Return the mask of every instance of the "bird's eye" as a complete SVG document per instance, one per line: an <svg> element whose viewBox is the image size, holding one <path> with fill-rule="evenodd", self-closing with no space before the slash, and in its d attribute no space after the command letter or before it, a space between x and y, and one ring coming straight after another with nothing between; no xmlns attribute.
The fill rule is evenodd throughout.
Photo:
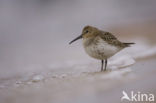
<svg viewBox="0 0 156 103"><path fill-rule="evenodd" d="M85 33L88 33L89 31L87 29Z"/></svg>

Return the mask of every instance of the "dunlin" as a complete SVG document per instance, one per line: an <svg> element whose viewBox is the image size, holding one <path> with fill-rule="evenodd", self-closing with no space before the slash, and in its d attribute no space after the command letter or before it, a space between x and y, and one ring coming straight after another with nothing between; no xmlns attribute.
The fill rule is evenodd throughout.
<svg viewBox="0 0 156 103"><path fill-rule="evenodd" d="M85 50L88 55L96 59L101 60L101 71L105 71L107 66L107 59L111 57L118 52L123 49L130 46L131 44L135 44L133 43L124 43L120 41L113 35L109 32L103 31L98 29L98 28L91 26L85 26L83 29L82 34L73 40L68 44L70 44L77 40L82 38L83 40L83 45ZM103 70L103 65L105 59L105 67Z"/></svg>

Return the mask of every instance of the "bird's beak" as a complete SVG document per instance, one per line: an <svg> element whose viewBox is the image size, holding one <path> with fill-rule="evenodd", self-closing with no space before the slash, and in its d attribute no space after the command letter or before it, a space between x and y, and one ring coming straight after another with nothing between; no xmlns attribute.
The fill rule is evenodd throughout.
<svg viewBox="0 0 156 103"><path fill-rule="evenodd" d="M70 42L68 43L70 44L77 40L82 38L82 35L79 36Z"/></svg>

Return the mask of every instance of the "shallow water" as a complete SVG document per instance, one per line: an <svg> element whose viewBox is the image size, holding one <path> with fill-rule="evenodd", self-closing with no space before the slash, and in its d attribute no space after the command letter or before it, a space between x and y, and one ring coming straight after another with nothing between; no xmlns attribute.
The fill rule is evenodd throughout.
<svg viewBox="0 0 156 103"><path fill-rule="evenodd" d="M108 67L106 72L100 72L100 62L94 61L88 61L86 60L82 61L78 61L74 60L63 62L62 65L57 64L57 63L45 68L41 67L47 70L45 71L33 73L19 77L8 78L6 79L1 79L0 88L0 99L2 103L28 103L26 102L33 103L42 103L44 102L49 103L53 102L54 103L78 103L87 102L94 103L96 102L103 103L103 101L112 103L115 102L121 102L120 98L122 97L122 92L123 90L127 92L133 91L137 92L137 91L145 93L152 93L156 95L156 88L155 90L156 84L155 75L156 71L155 66L156 68L156 57L155 59L156 54L155 47L152 47L145 43L140 46L139 40L135 46L125 49L113 57L109 59Z"/></svg>

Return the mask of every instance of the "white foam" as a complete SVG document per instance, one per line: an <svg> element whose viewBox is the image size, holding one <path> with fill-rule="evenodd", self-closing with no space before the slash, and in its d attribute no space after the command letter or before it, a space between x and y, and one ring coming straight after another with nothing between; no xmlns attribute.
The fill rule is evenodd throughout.
<svg viewBox="0 0 156 103"><path fill-rule="evenodd" d="M150 47L152 48L148 48L139 52L134 55L134 58L139 59L140 58L144 58L154 55L156 55L156 47Z"/></svg>
<svg viewBox="0 0 156 103"><path fill-rule="evenodd" d="M125 49L125 51L131 55L134 59L138 59L145 58L149 56L156 55L156 46L150 46L146 40L142 39L138 40L140 39L136 40L137 41L135 45L134 45L129 48Z"/></svg>
<svg viewBox="0 0 156 103"><path fill-rule="evenodd" d="M110 60L110 62L108 62L109 68L115 69L119 68L123 68L124 67L129 66L135 63L135 61L132 56L131 56L127 54L123 55L120 55L115 58Z"/></svg>
<svg viewBox="0 0 156 103"><path fill-rule="evenodd" d="M61 73L60 78L64 78L67 77L67 74L62 74Z"/></svg>
<svg viewBox="0 0 156 103"><path fill-rule="evenodd" d="M102 78L105 79L118 79L122 78L128 73L132 71L131 68L127 67L129 68L119 69L121 70L115 70L108 73L104 75L102 75Z"/></svg>
<svg viewBox="0 0 156 103"><path fill-rule="evenodd" d="M32 78L32 82L38 82L44 79L44 76L40 75L37 75Z"/></svg>

